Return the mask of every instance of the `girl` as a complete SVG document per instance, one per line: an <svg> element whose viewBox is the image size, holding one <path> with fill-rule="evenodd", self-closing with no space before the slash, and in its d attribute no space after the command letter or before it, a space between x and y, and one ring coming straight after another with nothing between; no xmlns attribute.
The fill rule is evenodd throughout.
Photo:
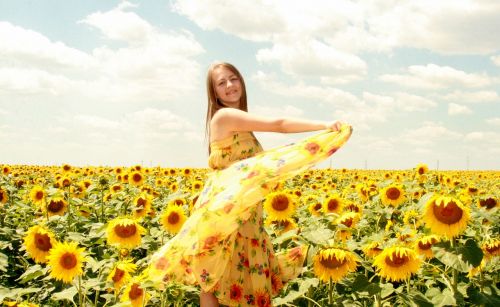
<svg viewBox="0 0 500 307"><path fill-rule="evenodd" d="M168 242L153 258L149 277L163 276L163 281L176 281L201 285L200 306L216 306L220 303L229 306L271 306L272 296L278 294L284 283L297 276L301 271L308 247L299 245L275 254L269 237L264 230L262 201L276 183L296 174L331 155L349 138L352 130L350 126L336 122L326 122L278 117L274 118L252 115L247 112L247 98L244 80L238 70L230 63L216 63L209 68L207 78L208 106L206 124L206 130L209 140L209 167L214 170L210 175L190 217L183 226L179 234ZM263 131L287 133L312 131L327 130L304 141L264 152L252 132Z"/></svg>

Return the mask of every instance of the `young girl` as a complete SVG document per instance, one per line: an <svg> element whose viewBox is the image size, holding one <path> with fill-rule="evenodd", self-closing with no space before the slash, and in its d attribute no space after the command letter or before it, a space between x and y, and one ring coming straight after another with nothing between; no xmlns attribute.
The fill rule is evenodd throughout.
<svg viewBox="0 0 500 307"><path fill-rule="evenodd" d="M299 245L275 255L269 236L264 230L262 201L278 182L297 174L334 153L349 137L352 131L350 126L336 122L326 122L279 117L273 118L253 115L247 112L247 98L244 80L238 70L230 63L216 63L210 67L207 77L208 106L206 127L209 140L209 167L214 170L210 175L189 219L184 224L179 234L173 238L154 255L149 274L152 279L163 278L163 282L174 281L191 284L197 284L201 287L200 306L216 306L220 303L229 306L271 306L272 297L277 294L286 282L300 274L308 247ZM312 131L327 130L299 142L264 152L252 132L263 131L287 133Z"/></svg>

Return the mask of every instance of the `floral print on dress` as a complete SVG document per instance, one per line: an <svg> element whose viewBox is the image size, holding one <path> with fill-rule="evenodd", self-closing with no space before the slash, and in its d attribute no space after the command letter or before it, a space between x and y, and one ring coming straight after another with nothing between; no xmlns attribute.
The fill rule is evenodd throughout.
<svg viewBox="0 0 500 307"><path fill-rule="evenodd" d="M307 246L301 245L275 253L269 236L264 229L262 200L279 183L300 173L327 158L345 143L353 131L349 125L344 125L338 133L326 130L296 143L264 151L252 133L245 132L211 143L211 153L209 159L209 165L213 170L210 174L188 220L184 224L180 232L157 251L153 256L148 271L150 279L159 283L173 281L200 286L203 291L213 293L221 304L229 306L272 306L272 297L279 293L285 283L298 276L302 271L307 252Z"/></svg>

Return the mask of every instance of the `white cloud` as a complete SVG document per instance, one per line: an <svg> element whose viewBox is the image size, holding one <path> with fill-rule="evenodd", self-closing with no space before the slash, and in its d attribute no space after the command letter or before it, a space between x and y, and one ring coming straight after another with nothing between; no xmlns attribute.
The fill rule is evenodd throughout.
<svg viewBox="0 0 500 307"><path fill-rule="evenodd" d="M207 0L176 0L173 5L175 11L186 16L206 30L213 30L217 29L244 39L277 43L287 41L293 46L294 38L300 37L321 38L328 44L349 52L369 51L388 52L400 47L410 47L429 50L446 54L490 54L500 49L500 38L495 34L500 25L500 3L491 0L475 1L464 0L420 1L371 1L354 3L346 0L328 1L319 0L303 1L288 1L285 6L281 0L263 0L257 1L245 0L235 3L221 2L217 3Z"/></svg>
<svg viewBox="0 0 500 307"><path fill-rule="evenodd" d="M437 106L437 103L432 100L416 95L409 94L407 93L399 92L394 94L395 96L398 107L403 110L408 112L417 111L426 111L432 108Z"/></svg>
<svg viewBox="0 0 500 307"><path fill-rule="evenodd" d="M483 103L496 102L500 101L500 97L496 91L489 90L477 91L465 91L457 90L443 96L442 99L449 101L457 102L462 103L468 103L472 104L477 103Z"/></svg>
<svg viewBox="0 0 500 307"><path fill-rule="evenodd" d="M138 6L125 1L123 2L117 7L107 12L96 12L89 15L84 19L79 22L81 22L92 26L99 29L107 38L115 40L127 42L131 44L138 43L142 43L148 39L148 35L153 31L153 27L146 21L133 12L126 12L125 10L129 8L133 8Z"/></svg>
<svg viewBox="0 0 500 307"><path fill-rule="evenodd" d="M441 123L437 123L428 121L423 123L421 127L411 130L405 130L401 135L401 139L403 142L419 146L424 145L430 145L437 141L454 140L458 139L463 135L459 133L451 130L450 130L442 125Z"/></svg>
<svg viewBox="0 0 500 307"><path fill-rule="evenodd" d="M314 101L322 101L337 106L349 106L356 103L358 100L355 96L348 92L336 88L325 86L317 86L307 85L301 82L296 84L290 85L284 84L283 82L277 81L274 75L268 74L260 71L251 77L253 81L257 82L262 88L273 93L287 97L300 97L307 98Z"/></svg>
<svg viewBox="0 0 500 307"><path fill-rule="evenodd" d="M500 66L500 55L496 55L498 56L491 56L490 58L493 63L497 66Z"/></svg>
<svg viewBox="0 0 500 307"><path fill-rule="evenodd" d="M487 123L490 125L496 126L500 126L500 117L493 117L495 118L490 118L486 120L486 124Z"/></svg>
<svg viewBox="0 0 500 307"><path fill-rule="evenodd" d="M45 69L60 69L64 68L85 69L95 66L95 61L86 53L71 47L67 46L62 42L53 42L43 35L37 32L17 26L5 21L0 21L0 63L9 66L26 65L44 68Z"/></svg>
<svg viewBox="0 0 500 307"><path fill-rule="evenodd" d="M300 117L303 115L304 111L301 109L294 106L288 105L277 107L266 106L260 105L256 105L255 107L251 108L252 113L255 113L256 115L265 116L270 116L278 114L281 116L290 117Z"/></svg>
<svg viewBox="0 0 500 307"><path fill-rule="evenodd" d="M464 139L467 141L472 142L479 142L484 144L481 145L485 145L484 143L491 144L500 144L500 133L488 131L475 131L466 134Z"/></svg>
<svg viewBox="0 0 500 307"><path fill-rule="evenodd" d="M272 48L259 50L256 56L257 60L262 63L266 63L279 62L284 72L298 76L321 76L323 83L347 83L356 80L362 79L367 73L367 65L363 60L356 56L345 52L340 51L333 47L316 40L298 41L291 45L276 43Z"/></svg>
<svg viewBox="0 0 500 307"><path fill-rule="evenodd" d="M472 110L471 110L466 106L453 103L449 103L448 106L448 114L451 115L452 115L471 114L472 112Z"/></svg>
<svg viewBox="0 0 500 307"><path fill-rule="evenodd" d="M422 89L433 89L435 90L444 89L455 86L472 88L490 86L494 81L489 77L483 74L469 73L446 66L441 66L434 64L429 64L425 66L417 65L409 66L405 74L386 74L379 77L380 80L406 87Z"/></svg>
<svg viewBox="0 0 500 307"><path fill-rule="evenodd" d="M99 30L109 39L118 40L129 44L124 47L113 47L103 46L95 48L90 54L68 47L62 43L50 41L42 34L0 21L0 64L7 63L0 70L0 87L6 99L15 99L27 94L43 94L55 96L67 95L68 100L77 97L85 100L102 101L163 101L184 96L200 86L199 82L200 66L195 57L204 52L203 47L196 41L191 33L184 30L163 32L133 12L124 11L135 7L128 2L124 2L108 12L99 12L88 15L82 22Z"/></svg>

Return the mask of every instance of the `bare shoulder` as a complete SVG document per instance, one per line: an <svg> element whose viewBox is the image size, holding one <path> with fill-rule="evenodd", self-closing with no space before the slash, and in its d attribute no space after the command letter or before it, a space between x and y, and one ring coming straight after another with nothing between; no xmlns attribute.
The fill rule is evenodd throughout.
<svg viewBox="0 0 500 307"><path fill-rule="evenodd" d="M239 110L240 109L230 108L225 108L218 110L214 115L211 122L215 122L224 121L230 119L239 118L246 115L248 113L247 112Z"/></svg>

